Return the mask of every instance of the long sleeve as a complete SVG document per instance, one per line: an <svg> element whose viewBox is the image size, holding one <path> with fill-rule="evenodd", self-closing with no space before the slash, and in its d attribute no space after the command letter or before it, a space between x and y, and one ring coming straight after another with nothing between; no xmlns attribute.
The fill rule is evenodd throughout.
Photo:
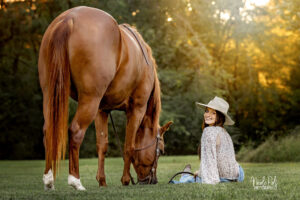
<svg viewBox="0 0 300 200"><path fill-rule="evenodd" d="M216 142L217 137L219 130L214 127L206 127L203 132L203 134L201 140L201 162L200 167L202 182L208 184L216 184L220 182L220 180L217 161Z"/></svg>

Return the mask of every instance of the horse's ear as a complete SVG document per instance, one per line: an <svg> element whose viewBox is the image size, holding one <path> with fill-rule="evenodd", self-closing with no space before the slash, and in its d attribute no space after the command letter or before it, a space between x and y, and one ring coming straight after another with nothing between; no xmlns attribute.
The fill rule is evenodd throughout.
<svg viewBox="0 0 300 200"><path fill-rule="evenodd" d="M163 126L160 128L160 135L163 136L165 132L169 129L170 125L174 122L170 121L168 122Z"/></svg>

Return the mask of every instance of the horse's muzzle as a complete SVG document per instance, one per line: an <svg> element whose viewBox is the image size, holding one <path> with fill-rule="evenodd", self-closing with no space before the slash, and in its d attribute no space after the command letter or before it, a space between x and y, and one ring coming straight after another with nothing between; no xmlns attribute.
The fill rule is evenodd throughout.
<svg viewBox="0 0 300 200"><path fill-rule="evenodd" d="M142 179L138 179L138 183L141 185L152 184L157 184L158 182L156 177L145 177L147 178L140 180Z"/></svg>
<svg viewBox="0 0 300 200"><path fill-rule="evenodd" d="M158 183L157 179L153 179L150 184L157 184Z"/></svg>

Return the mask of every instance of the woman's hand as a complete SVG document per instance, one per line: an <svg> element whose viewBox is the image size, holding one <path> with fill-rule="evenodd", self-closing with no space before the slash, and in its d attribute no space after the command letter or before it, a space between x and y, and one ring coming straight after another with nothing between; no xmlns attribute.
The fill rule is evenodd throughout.
<svg viewBox="0 0 300 200"><path fill-rule="evenodd" d="M198 175L198 170L194 172L194 177L197 177Z"/></svg>

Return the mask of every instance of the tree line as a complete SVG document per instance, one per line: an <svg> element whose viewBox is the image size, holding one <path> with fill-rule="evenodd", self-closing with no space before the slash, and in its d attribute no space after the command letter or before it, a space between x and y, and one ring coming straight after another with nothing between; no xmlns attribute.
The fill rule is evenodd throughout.
<svg viewBox="0 0 300 200"><path fill-rule="evenodd" d="M216 95L225 98L230 104L230 114L237 124L227 128L233 139L237 150L244 145L258 145L269 137L279 138L287 134L300 123L300 31L299 0L270 0L267 6L248 8L243 0L216 0L212 1L180 0L151 1L145 0L33 0L8 2L1 0L0 5L0 152L0 159L44 159L43 132L42 95L38 80L37 63L40 43L44 32L53 19L67 9L82 5L99 8L109 13L120 23L127 23L135 26L152 49L157 64L162 93L162 103L161 124L171 120L175 122L165 137L167 155L195 154L201 135L202 111L195 106L196 101L206 103ZM80 153L81 157L96 157L95 132L93 123L86 134ZM112 111L114 120L122 142L124 141L126 119L123 112ZM109 147L108 156L120 156L115 136L109 123ZM78 104L70 98L70 120L74 114Z"/></svg>

